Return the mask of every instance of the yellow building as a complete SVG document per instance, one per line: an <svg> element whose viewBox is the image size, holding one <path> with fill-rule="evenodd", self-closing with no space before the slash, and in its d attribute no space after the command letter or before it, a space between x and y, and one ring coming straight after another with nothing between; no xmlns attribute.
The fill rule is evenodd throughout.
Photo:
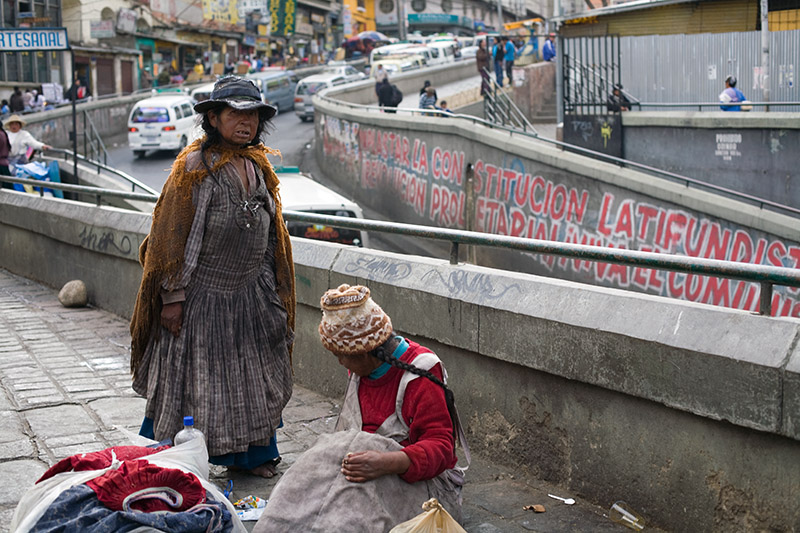
<svg viewBox="0 0 800 533"><path fill-rule="evenodd" d="M374 0L343 0L343 7L349 10L351 21L351 33L347 35L347 28L344 28L344 34L345 38L354 36L363 31L372 31L376 30L375 13L375 4Z"/></svg>

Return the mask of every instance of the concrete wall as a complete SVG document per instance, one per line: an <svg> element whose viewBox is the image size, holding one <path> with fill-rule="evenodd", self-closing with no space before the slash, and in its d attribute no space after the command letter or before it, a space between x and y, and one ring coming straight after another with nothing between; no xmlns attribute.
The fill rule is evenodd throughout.
<svg viewBox="0 0 800 533"><path fill-rule="evenodd" d="M555 123L557 114L556 101L556 65L552 62L540 62L514 69L514 82L512 86L512 97L514 102L528 119L535 123L542 122Z"/></svg>
<svg viewBox="0 0 800 533"><path fill-rule="evenodd" d="M390 220L532 238L794 267L800 266L800 225L797 220L723 197L566 152L525 135L493 130L466 119L391 115L320 101L317 107L315 154L320 168L349 195ZM737 282L594 263L492 249L477 249L476 256L478 264L661 295L755 311L758 304L758 286ZM773 300L774 314L800 317L800 292L779 286Z"/></svg>
<svg viewBox="0 0 800 533"><path fill-rule="evenodd" d="M625 158L761 198L800 209L800 174L797 168L797 148L800 143L800 114L787 112L752 112L746 113L677 111L673 112L632 112L623 114L623 153Z"/></svg>
<svg viewBox="0 0 800 533"><path fill-rule="evenodd" d="M335 397L342 395L345 377L335 358L323 349L318 341L319 299L324 290L340 283L366 283L392 319L396 329L435 350L445 361L472 449L518 469L521 477L531 476L601 504L624 498L654 525L676 531L792 530L800 525L800 485L800 320L765 317L738 311L474 266L453 266L443 261L297 239L293 240L298 295L297 338L294 356L295 379L302 385ZM149 228L149 215L31 196L0 190L0 267L58 288L68 279L84 279L94 304L129 317L141 274L134 252Z"/></svg>
<svg viewBox="0 0 800 533"><path fill-rule="evenodd" d="M127 131L127 119L133 105L139 100L151 97L151 93L140 93L140 94L81 103L77 105L77 127L79 134L79 141L78 152L83 153L83 143L82 134L84 130L83 111L87 112L99 133L104 139ZM56 148L72 149L72 142L69 135L73 128L71 106L64 106L56 109L23 115L28 124L24 127L37 139Z"/></svg>

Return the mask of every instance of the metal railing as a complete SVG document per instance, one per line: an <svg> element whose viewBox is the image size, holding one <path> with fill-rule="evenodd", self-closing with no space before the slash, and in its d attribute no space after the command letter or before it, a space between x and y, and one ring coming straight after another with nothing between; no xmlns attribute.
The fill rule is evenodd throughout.
<svg viewBox="0 0 800 533"><path fill-rule="evenodd" d="M160 194L158 191L140 181L134 177L126 173L95 160L90 159L78 153L77 159L86 165L90 165L95 167L97 174L104 172L108 173L128 183L131 188L131 192L135 192L137 187L149 194L156 197ZM47 157L46 154L53 153L57 153L62 155L65 161L73 159L73 151L64 149L52 148L45 152L44 159L56 159Z"/></svg>
<svg viewBox="0 0 800 533"><path fill-rule="evenodd" d="M519 129L525 132L529 131L537 135L538 133L532 124L513 101L507 93L497 83L493 75L488 69L484 68L482 72L487 73L490 86L488 91L484 94L484 115L490 122ZM482 76L482 84L484 79Z"/></svg>
<svg viewBox="0 0 800 533"><path fill-rule="evenodd" d="M143 193L129 192L119 190L107 189L89 186L54 182L0 175L0 182L13 183L30 186L43 197L46 189L58 190L95 197L95 205L99 206L102 205L102 198L116 198L147 202L156 202L159 195L148 192Z"/></svg>
<svg viewBox="0 0 800 533"><path fill-rule="evenodd" d="M326 225L362 231L370 231L445 241L450 243L450 264L458 264L459 245L487 246L562 257L684 273L720 277L760 284L759 314L770 316L772 312L772 300L774 285L800 287L800 269L796 269L650 252L540 240L410 224L325 215L287 210L283 212L284 220ZM151 202L157 201L158 197L151 194L104 190L90 187L0 176L0 181L30 185L36 187L43 196L45 187L96 196L98 206L102 196L112 197Z"/></svg>
<svg viewBox="0 0 800 533"><path fill-rule="evenodd" d="M83 119L83 149L84 155L87 159L94 160L99 162L101 157L103 165L107 165L108 159L108 153L102 138L88 112L85 110L82 111Z"/></svg>
<svg viewBox="0 0 800 533"><path fill-rule="evenodd" d="M554 256L637 267L671 271L689 274L714 276L760 284L759 314L771 316L774 285L800 287L800 269L795 269L677 255L568 243L482 233L478 232L372 220L333 216L287 210L283 213L285 220L311 223L364 231L372 231L446 241L450 243L450 264L458 265L459 245L488 246Z"/></svg>
<svg viewBox="0 0 800 533"><path fill-rule="evenodd" d="M708 107L719 109L723 104L718 101L712 103L700 102L676 103L637 102L636 105L641 108L697 108L699 112ZM795 107L800 106L800 102L791 101L789 102L778 101L768 102L754 102L748 101L746 102L734 102L723 105L732 106L743 106L741 105L751 106L754 108L766 107L765 111L769 111L769 106L782 106Z"/></svg>
<svg viewBox="0 0 800 533"><path fill-rule="evenodd" d="M587 148L540 136L535 130L530 132L496 123L470 115L456 114L447 114L448 117L462 119L494 129L505 131L512 135L520 135L556 146L561 149L576 153L614 164L621 168L628 168L643 172L651 176L683 184L687 187L693 187L710 191L757 206L761 209L769 208L774 211L800 218L800 209L790 206L737 191L672 172L633 161L594 151ZM357 110L382 112L385 108L373 105L358 104L337 100L325 95L315 97L335 105ZM426 114L432 116L442 116L441 111L407 108L395 108L399 114Z"/></svg>

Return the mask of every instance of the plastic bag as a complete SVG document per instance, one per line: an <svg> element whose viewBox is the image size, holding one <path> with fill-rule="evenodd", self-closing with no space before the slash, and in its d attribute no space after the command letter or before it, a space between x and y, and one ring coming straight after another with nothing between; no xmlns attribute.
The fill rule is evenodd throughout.
<svg viewBox="0 0 800 533"><path fill-rule="evenodd" d="M390 530L390 533L467 533L441 505L436 498L431 498L422 504L423 512L410 520L399 524Z"/></svg>

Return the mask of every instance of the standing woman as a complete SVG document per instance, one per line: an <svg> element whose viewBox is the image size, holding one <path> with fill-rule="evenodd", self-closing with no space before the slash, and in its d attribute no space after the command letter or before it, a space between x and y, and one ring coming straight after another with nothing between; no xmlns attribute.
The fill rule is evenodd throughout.
<svg viewBox="0 0 800 533"><path fill-rule="evenodd" d="M479 47L476 53L476 65L481 77L481 84L480 95L483 96L489 92L490 82L490 76L489 69L490 67L489 54L486 47L486 40L482 38L479 42Z"/></svg>
<svg viewBox="0 0 800 533"><path fill-rule="evenodd" d="M262 102L258 88L247 80L230 75L217 81L209 99L196 105L205 135L184 149L176 160L153 213L152 227L139 252L144 271L131 325L132 342L131 359L134 390L147 398L145 418L139 434L159 440L173 437L182 427L183 416L193 415L196 426L206 437L211 463L247 470L262 477L273 477L280 459L274 435L292 391L291 357L295 309L294 271L289 236L282 216L277 177L266 155L280 153L265 146L261 141L277 109Z"/></svg>

